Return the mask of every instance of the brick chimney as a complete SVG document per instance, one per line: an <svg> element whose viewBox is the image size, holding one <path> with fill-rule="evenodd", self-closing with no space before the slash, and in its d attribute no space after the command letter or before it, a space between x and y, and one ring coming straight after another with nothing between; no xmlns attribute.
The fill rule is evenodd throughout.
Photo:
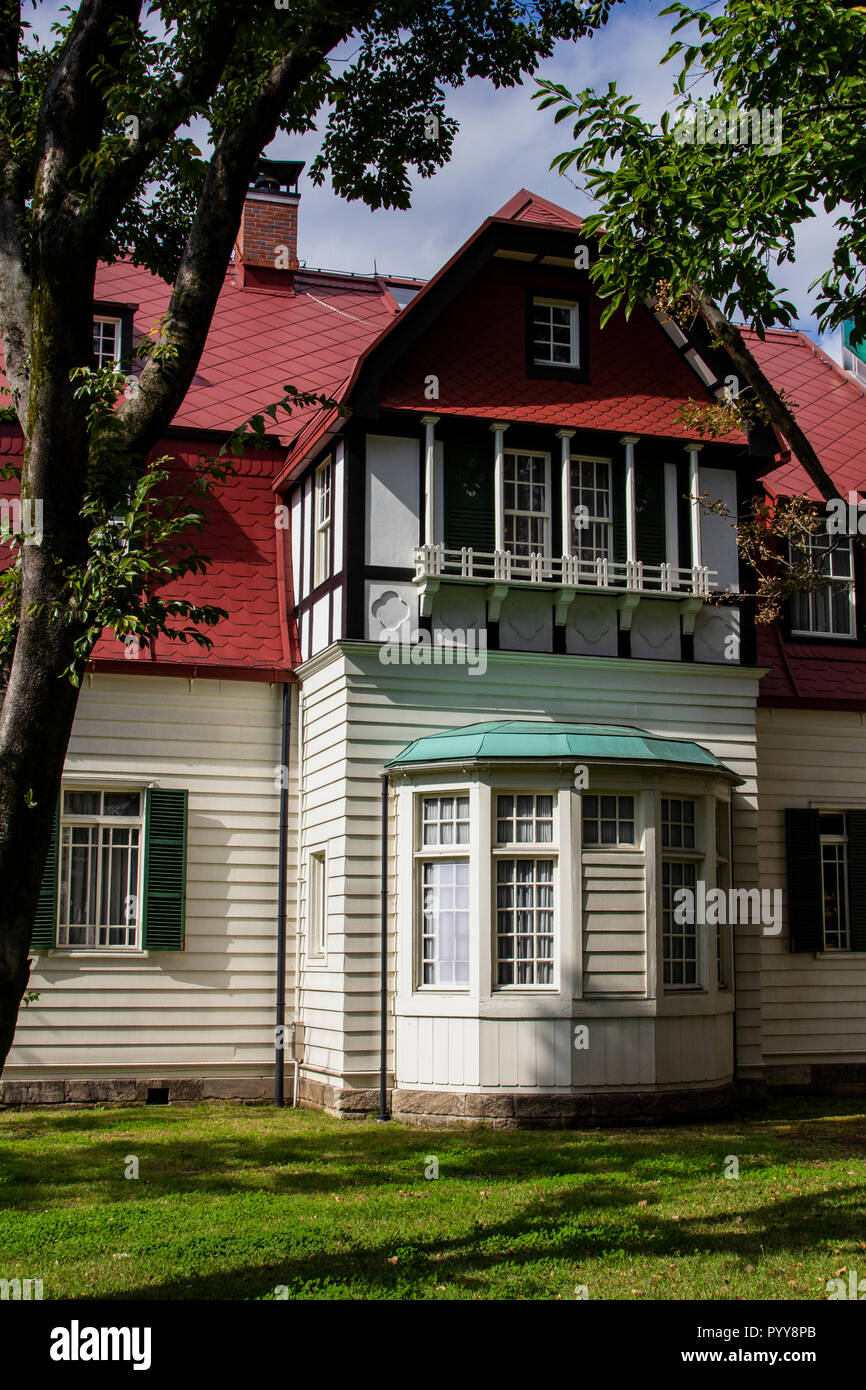
<svg viewBox="0 0 866 1390"><path fill-rule="evenodd" d="M246 196L235 248L236 263L240 285L245 288L264 288L292 293L295 272L299 264L297 257L298 179L304 166L303 162L270 160L263 158L259 161L258 173Z"/></svg>

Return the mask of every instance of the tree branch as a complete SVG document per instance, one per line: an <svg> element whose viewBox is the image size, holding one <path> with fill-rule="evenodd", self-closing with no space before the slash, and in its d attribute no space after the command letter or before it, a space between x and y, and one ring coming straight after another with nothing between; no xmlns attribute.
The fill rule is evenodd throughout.
<svg viewBox="0 0 866 1390"><path fill-rule="evenodd" d="M152 448L179 408L187 392L207 336L240 221L243 203L261 151L273 138L292 93L314 73L326 52L347 38L360 18L377 10L375 0L361 0L313 24L288 53L272 68L244 117L222 135L214 152L175 281L158 345L181 344L178 353L147 358L136 392L119 407L118 418L124 429L124 448L137 455Z"/></svg>
<svg viewBox="0 0 866 1390"><path fill-rule="evenodd" d="M23 427L27 394L27 362L30 350L29 308L30 284L22 233L25 217L24 171L15 144L16 130L20 139L23 130L18 55L21 22L20 5L16 0L2 0L0 7L0 110L4 114L0 124L0 337L2 341L5 369L15 408Z"/></svg>
<svg viewBox="0 0 866 1390"><path fill-rule="evenodd" d="M715 335L725 346L736 367L748 381L771 421L785 437L806 472L825 500L829 501L839 497L838 489L822 465L816 452L791 413L762 371L755 358L747 346L740 330L723 315L712 298L704 293L699 286L694 286L693 292L705 320Z"/></svg>

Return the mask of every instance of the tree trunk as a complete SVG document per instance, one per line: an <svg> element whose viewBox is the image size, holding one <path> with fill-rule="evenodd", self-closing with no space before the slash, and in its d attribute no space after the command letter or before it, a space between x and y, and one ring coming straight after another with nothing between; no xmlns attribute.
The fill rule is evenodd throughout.
<svg viewBox="0 0 866 1390"><path fill-rule="evenodd" d="M737 369L746 379L753 390L756 398L764 407L771 422L778 428L790 445L798 460L825 500L829 501L839 497L838 489L822 465L817 454L790 411L764 374L745 342L740 329L726 318L712 299L695 286L694 291L701 313L708 325L726 348Z"/></svg>

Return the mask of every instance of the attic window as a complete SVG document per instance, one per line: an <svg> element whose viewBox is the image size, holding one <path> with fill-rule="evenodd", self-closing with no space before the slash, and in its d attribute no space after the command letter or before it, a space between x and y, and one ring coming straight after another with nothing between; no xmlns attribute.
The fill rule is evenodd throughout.
<svg viewBox="0 0 866 1390"><path fill-rule="evenodd" d="M119 363L121 355L121 318L96 316L93 321L93 350L97 368L114 366Z"/></svg>
<svg viewBox="0 0 866 1390"><path fill-rule="evenodd" d="M580 367L579 322L579 308L576 302L563 300L533 297L533 360L537 366L553 366Z"/></svg>

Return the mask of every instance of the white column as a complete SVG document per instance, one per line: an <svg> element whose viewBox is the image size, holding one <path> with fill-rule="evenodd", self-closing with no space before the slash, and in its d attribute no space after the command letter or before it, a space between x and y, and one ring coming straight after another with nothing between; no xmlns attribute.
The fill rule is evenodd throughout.
<svg viewBox="0 0 866 1390"><path fill-rule="evenodd" d="M620 442L625 448L625 466L626 470L625 483L626 509L626 557L628 562L637 561L636 533L636 508L634 447L639 441L639 437L630 435L621 437Z"/></svg>
<svg viewBox="0 0 866 1390"><path fill-rule="evenodd" d="M490 427L494 434L495 446L494 486L495 524L495 551L504 551L504 433L508 426L508 422L494 422Z"/></svg>
<svg viewBox="0 0 866 1390"><path fill-rule="evenodd" d="M425 426L425 460L424 533L425 543L429 545L437 543L441 538L436 533L436 481L435 427L440 417L433 415L423 415L420 422Z"/></svg>
<svg viewBox="0 0 866 1390"><path fill-rule="evenodd" d="M567 557L572 556L572 537L571 514L570 481L570 442L576 431L571 429L560 429L556 433L561 442L561 486L562 508L562 556Z"/></svg>
<svg viewBox="0 0 866 1390"><path fill-rule="evenodd" d="M692 559L692 566L697 567L702 566L701 525L701 514L699 498L700 494L700 478L698 454L703 447L701 443L690 443L685 446L689 456L690 527Z"/></svg>

